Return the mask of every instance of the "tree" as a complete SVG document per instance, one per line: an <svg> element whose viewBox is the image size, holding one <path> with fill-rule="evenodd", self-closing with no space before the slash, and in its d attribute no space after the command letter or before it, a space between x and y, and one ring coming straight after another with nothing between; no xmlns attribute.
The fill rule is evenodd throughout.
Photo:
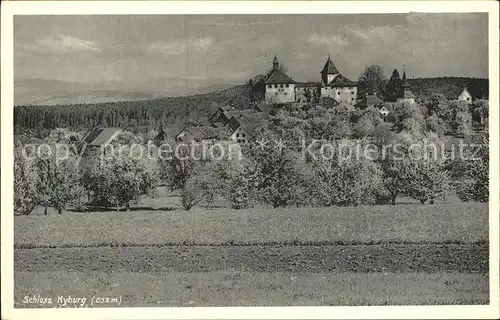
<svg viewBox="0 0 500 320"><path fill-rule="evenodd" d="M142 143L142 139L137 135L129 131L123 130L111 141L111 144L117 146L129 145L136 144L140 144Z"/></svg>
<svg viewBox="0 0 500 320"><path fill-rule="evenodd" d="M82 135L76 132L71 131L65 128L57 128L53 130L52 130L49 135L45 140L48 143L57 144L55 143L63 144L67 144L67 145L79 142L83 137Z"/></svg>
<svg viewBox="0 0 500 320"><path fill-rule="evenodd" d="M435 116L441 117L447 119L449 110L449 102L443 94L434 93L434 94L424 98L421 103L426 108L428 116L437 115Z"/></svg>
<svg viewBox="0 0 500 320"><path fill-rule="evenodd" d="M228 167L223 181L225 182L223 192L226 198L230 201L232 209L241 209L249 207L253 202L255 198L255 189L253 171L254 173L254 164L252 160L245 157L238 165Z"/></svg>
<svg viewBox="0 0 500 320"><path fill-rule="evenodd" d="M433 132L439 136L443 136L444 135L446 130L446 126L443 120L435 114L432 114L431 116L425 119L425 125L426 131Z"/></svg>
<svg viewBox="0 0 500 320"><path fill-rule="evenodd" d="M200 164L200 161L195 159L186 148L177 148L173 155L170 155L164 159L159 160L160 174L161 177L169 187L171 191L184 189L185 186L188 180L195 172Z"/></svg>
<svg viewBox="0 0 500 320"><path fill-rule="evenodd" d="M36 159L36 166L39 178L37 188L40 196L41 204L55 208L60 215L66 209L68 205L77 201L83 192L83 188L80 184L80 172L78 166L78 161L75 155L71 154L62 154L55 145L45 144L46 148L41 149L40 153Z"/></svg>
<svg viewBox="0 0 500 320"><path fill-rule="evenodd" d="M424 113L422 107L415 103L402 103L397 105L394 111L395 122L394 125L396 132L400 132L405 129L407 130L413 129L419 131L423 131L424 117Z"/></svg>
<svg viewBox="0 0 500 320"><path fill-rule="evenodd" d="M400 91L401 83L401 79L399 73L396 69L394 69L391 75L391 77L385 89L384 95L387 101L391 102L395 102L396 101Z"/></svg>
<svg viewBox="0 0 500 320"><path fill-rule="evenodd" d="M38 204L40 200L40 197L37 189L38 181L38 175L35 167L36 163L32 157L34 155L29 155L22 151L22 145L17 145L14 150L14 188L13 192L14 198L14 214L29 215Z"/></svg>
<svg viewBox="0 0 500 320"><path fill-rule="evenodd" d="M201 186L197 185L197 182L194 175L193 177L189 177L189 178L180 193L181 205L185 210L189 210L194 206L201 201L201 198L199 193L198 192L200 191L200 187Z"/></svg>
<svg viewBox="0 0 500 320"><path fill-rule="evenodd" d="M368 107L364 109L362 114L357 123L354 127L354 135L359 138L373 135L376 126L377 126L383 122L378 109L374 107Z"/></svg>
<svg viewBox="0 0 500 320"><path fill-rule="evenodd" d="M294 204L297 197L296 191L301 185L302 181L295 166L296 164L295 153L285 148L280 148L276 145L263 147L257 144L250 144L245 151L246 156L251 160L250 164L251 182L255 189L256 200L266 204L270 204L275 208ZM276 144L282 143L286 145L287 141L282 141L282 138L267 130L265 130L257 135L257 141L263 138Z"/></svg>
<svg viewBox="0 0 500 320"><path fill-rule="evenodd" d="M469 111L469 107L466 102L462 101L452 101L450 104L450 111L449 118L444 120L447 121L448 126L453 133L464 136L467 136L471 134L472 117Z"/></svg>
<svg viewBox="0 0 500 320"><path fill-rule="evenodd" d="M464 201L468 201L489 202L489 134L487 129L485 132L478 135L473 139L472 144L473 148L466 150L463 169L462 176L463 181L459 186L457 192L458 196Z"/></svg>
<svg viewBox="0 0 500 320"><path fill-rule="evenodd" d="M156 178L157 174L153 163L148 166L127 154L116 155L116 156L104 159L90 174L90 180L94 183L89 183L88 187L94 196L93 204L108 206L113 204L118 212L121 205L125 205L128 211L130 208L130 203L139 199L139 195L148 194L153 191L156 186Z"/></svg>
<svg viewBox="0 0 500 320"><path fill-rule="evenodd" d="M381 180L382 172L378 164L367 157L361 156L356 156L356 150L359 146L362 150L366 146L366 141L360 140L355 141L344 139L337 144L333 154L319 155L312 161L311 166L313 171L310 188L310 193L317 205L326 206L344 206L375 203L378 190L382 187Z"/></svg>
<svg viewBox="0 0 500 320"><path fill-rule="evenodd" d="M372 65L370 66L366 66L363 72L358 79L358 93L361 94L367 93L370 94L382 94L383 90L382 85L385 80L383 69L380 65Z"/></svg>
<svg viewBox="0 0 500 320"><path fill-rule="evenodd" d="M418 200L423 204L429 199L432 205L436 199L440 198L444 199L451 187L450 173L448 169L448 160L443 157L438 148L442 145L438 136L432 133L427 133L424 135L420 135L413 133L402 132L403 138L399 140L409 142L404 147L404 154L401 173L403 181L405 194L413 198ZM435 145L437 149L433 149Z"/></svg>
<svg viewBox="0 0 500 320"><path fill-rule="evenodd" d="M474 125L483 130L488 127L489 109L489 104L488 100L480 99L478 99L473 102L472 107L472 118Z"/></svg>

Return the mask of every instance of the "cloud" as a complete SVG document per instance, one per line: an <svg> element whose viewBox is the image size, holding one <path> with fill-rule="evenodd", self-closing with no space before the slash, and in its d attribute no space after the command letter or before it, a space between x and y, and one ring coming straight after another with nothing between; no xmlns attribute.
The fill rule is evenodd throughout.
<svg viewBox="0 0 500 320"><path fill-rule="evenodd" d="M58 37L44 37L36 39L34 43L21 43L16 46L28 51L34 51L44 53L62 54L66 53L85 52L101 52L99 45L95 42L65 35L59 34Z"/></svg>
<svg viewBox="0 0 500 320"><path fill-rule="evenodd" d="M200 52L208 50L215 43L215 39L210 37L205 38L191 39L179 39L171 40L164 42L158 42L151 44L148 48L148 52L153 53L158 53L166 55L177 55L182 54L187 51L195 51Z"/></svg>
<svg viewBox="0 0 500 320"><path fill-rule="evenodd" d="M314 33L314 34L309 35L306 40L310 43L312 44L319 45L330 45L347 46L349 43L339 35L322 35Z"/></svg>
<svg viewBox="0 0 500 320"><path fill-rule="evenodd" d="M398 25L375 26L371 27L362 28L358 26L354 25L347 25L342 28L343 33L349 34L353 36L358 40L366 42L388 42L396 40L400 36L403 31L404 33L404 28Z"/></svg>

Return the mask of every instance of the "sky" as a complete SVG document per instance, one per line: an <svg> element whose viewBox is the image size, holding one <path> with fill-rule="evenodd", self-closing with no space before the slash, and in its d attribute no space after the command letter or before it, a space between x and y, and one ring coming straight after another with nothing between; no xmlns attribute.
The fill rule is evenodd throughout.
<svg viewBox="0 0 500 320"><path fill-rule="evenodd" d="M208 92L221 88L244 83L249 79L270 69L275 54L295 81L316 81L329 53L338 70L351 80L356 80L367 65L376 64L381 65L387 78L395 67L401 72L404 64L408 77L428 77L455 76L488 78L488 29L487 14L475 13L410 13L359 15L350 14L324 15L142 15L16 16L14 20L14 56L15 104L51 104L142 99L164 96L176 96L199 92Z"/></svg>

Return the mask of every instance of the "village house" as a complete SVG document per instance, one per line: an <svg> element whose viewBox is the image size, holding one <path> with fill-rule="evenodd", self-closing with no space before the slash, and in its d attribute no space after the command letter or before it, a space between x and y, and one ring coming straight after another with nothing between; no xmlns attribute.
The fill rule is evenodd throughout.
<svg viewBox="0 0 500 320"><path fill-rule="evenodd" d="M106 146L112 143L112 142L121 132L121 128L109 127L104 128L96 128L88 131L81 141L77 145L77 149L79 153L84 149L84 153L87 154L87 152L93 152Z"/></svg>
<svg viewBox="0 0 500 320"><path fill-rule="evenodd" d="M447 93L446 96L449 100L454 100L463 101L467 103L468 104L472 104L473 100L473 96L472 95L466 87L461 88L454 88Z"/></svg>
<svg viewBox="0 0 500 320"><path fill-rule="evenodd" d="M203 142L212 142L227 139L228 136L226 127L200 126L185 126L174 138L174 142L186 142L190 141Z"/></svg>
<svg viewBox="0 0 500 320"><path fill-rule="evenodd" d="M374 94L370 94L366 93L364 97L357 102L356 107L363 109L369 107L377 107L383 105L384 101L376 95Z"/></svg>
<svg viewBox="0 0 500 320"><path fill-rule="evenodd" d="M171 143L175 142L175 138L180 131L182 129L178 128L167 128L169 129L160 128L159 132L157 136L153 138L153 141L156 146L159 146L166 143Z"/></svg>
<svg viewBox="0 0 500 320"><path fill-rule="evenodd" d="M221 127L225 126L227 123L232 117L236 117L236 118L244 116L244 115L257 112L255 109L242 109L244 110L227 109L219 108L209 120L209 124L210 123L214 126Z"/></svg>
<svg viewBox="0 0 500 320"><path fill-rule="evenodd" d="M468 91L466 87L465 87L461 93L458 97L459 102L460 101L464 101L471 105L472 102L472 96L469 91Z"/></svg>

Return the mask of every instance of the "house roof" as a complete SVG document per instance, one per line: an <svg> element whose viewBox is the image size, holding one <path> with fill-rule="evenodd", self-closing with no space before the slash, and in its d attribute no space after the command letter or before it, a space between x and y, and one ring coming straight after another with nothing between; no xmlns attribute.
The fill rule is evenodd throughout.
<svg viewBox="0 0 500 320"><path fill-rule="evenodd" d="M228 121L228 125L232 130L236 130L238 127L250 125L255 125L253 124L259 125L263 124L267 119L270 113L266 112L254 112L256 113L249 114L238 118L234 117L233 117Z"/></svg>
<svg viewBox="0 0 500 320"><path fill-rule="evenodd" d="M227 106L223 106L218 109L221 109L223 111L228 111L233 110L235 109L231 106L229 105Z"/></svg>
<svg viewBox="0 0 500 320"><path fill-rule="evenodd" d="M175 127L177 128L171 128L161 129L159 133L155 138L156 139L173 138L183 129L181 128Z"/></svg>
<svg viewBox="0 0 500 320"><path fill-rule="evenodd" d="M255 106L254 104L254 109L258 112L268 112L270 111L270 107L266 104L256 104Z"/></svg>
<svg viewBox="0 0 500 320"><path fill-rule="evenodd" d="M264 127L266 125L263 123L252 123L254 124L250 124L242 125L234 129L231 134L234 134L237 130L241 130L251 136L259 129Z"/></svg>
<svg viewBox="0 0 500 320"><path fill-rule="evenodd" d="M121 128L111 127L103 128L95 129L91 131L83 138L83 142L89 145L94 146L100 146L108 144L121 132Z"/></svg>
<svg viewBox="0 0 500 320"><path fill-rule="evenodd" d="M399 98L415 98L415 96L411 90L406 88L403 91L402 89L402 93L401 93Z"/></svg>
<svg viewBox="0 0 500 320"><path fill-rule="evenodd" d="M365 99L366 101L366 105L377 105L383 103L383 100L381 99L377 96L373 94L371 95L366 95Z"/></svg>
<svg viewBox="0 0 500 320"><path fill-rule="evenodd" d="M324 67L321 72L323 74L338 74L339 72L333 63L329 55L328 58L326 62Z"/></svg>
<svg viewBox="0 0 500 320"><path fill-rule="evenodd" d="M330 82L327 86L340 87L351 87L356 86L356 83L348 79L341 74L339 74L335 79Z"/></svg>
<svg viewBox="0 0 500 320"><path fill-rule="evenodd" d="M287 75L281 71L277 69L275 69L266 80L266 84L291 84L295 83L295 81Z"/></svg>
<svg viewBox="0 0 500 320"><path fill-rule="evenodd" d="M337 100L331 97L327 96L322 96L324 97L320 97L319 102L321 105L326 107L331 106L336 106L340 104Z"/></svg>
<svg viewBox="0 0 500 320"><path fill-rule="evenodd" d="M225 111L223 114L229 119L234 116L235 118L241 117L247 114L256 113L256 110L252 109L242 109L244 110L239 110Z"/></svg>
<svg viewBox="0 0 500 320"><path fill-rule="evenodd" d="M458 97L465 91L463 90L467 91L472 97L472 95L469 90L465 87L451 87L445 94L446 98L449 99L458 99Z"/></svg>
<svg viewBox="0 0 500 320"><path fill-rule="evenodd" d="M186 134L189 138L193 140L216 139L220 139L225 138L228 130L224 127L201 126L199 127L195 127L185 128Z"/></svg>

